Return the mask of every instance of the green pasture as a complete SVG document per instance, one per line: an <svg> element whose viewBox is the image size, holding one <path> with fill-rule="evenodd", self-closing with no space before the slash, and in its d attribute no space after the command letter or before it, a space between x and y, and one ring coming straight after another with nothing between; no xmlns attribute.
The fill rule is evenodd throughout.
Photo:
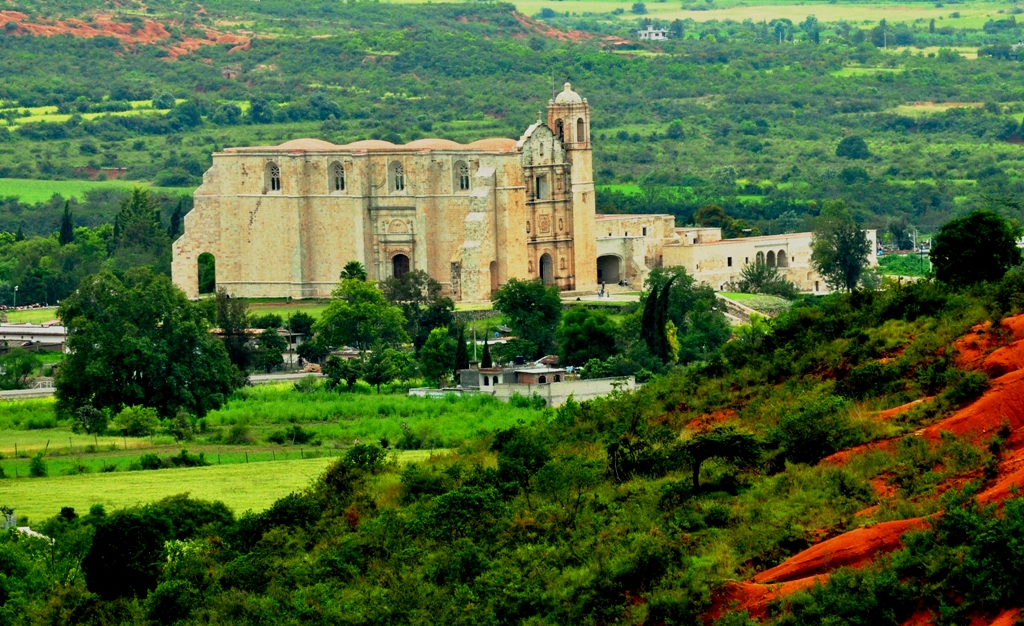
<svg viewBox="0 0 1024 626"><path fill-rule="evenodd" d="M102 504L108 511L150 503L172 495L187 492L194 498L221 501L237 513L262 510L289 493L302 490L321 474L334 458L322 457L313 459L240 463L190 468L57 476L41 478L8 479L1 483L4 504L14 508L18 516L29 516L30 523L41 521L57 514L66 505L85 513L93 504ZM420 451L397 451L398 463L424 460L440 452Z"/></svg>
<svg viewBox="0 0 1024 626"><path fill-rule="evenodd" d="M1015 5L1011 3L968 2L961 4L942 6L930 3L883 4L813 3L746 0L717 0L709 7L703 2L682 3L646 2L647 15L641 16L664 20L689 19L698 22L733 20L739 22L750 20L757 22L783 18L799 23L809 15L814 15L822 22L846 21L860 25L872 25L883 19L895 23L935 19L938 26L952 26L958 28L980 28L987 20L1005 18L1005 12ZM625 11L616 17L621 20L634 20L641 17L631 12L632 1L600 0L519 0L514 2L519 10L527 15L534 15L544 8L550 8L561 13L610 13L618 7ZM956 18L950 16L954 12L960 15ZM407 0L418 3L423 0Z"/></svg>
<svg viewBox="0 0 1024 626"><path fill-rule="evenodd" d="M328 305L328 300L305 300L288 302L284 300L254 300L249 302L249 312L253 315L276 314L281 316L284 321L292 315L299 312L308 314L315 318L319 318Z"/></svg>
<svg viewBox="0 0 1024 626"><path fill-rule="evenodd" d="M37 324L57 320L57 307L39 308L18 310L7 310L7 321L10 323L26 323Z"/></svg>
<svg viewBox="0 0 1024 626"><path fill-rule="evenodd" d="M896 106L893 110L897 113L911 117L920 117L926 115L944 112L953 108L973 108L982 106L982 102L942 102L938 103L930 102L924 103L914 103Z"/></svg>
<svg viewBox="0 0 1024 626"><path fill-rule="evenodd" d="M924 56L937 54L940 49L949 49L958 52L963 58L970 59L977 59L977 47L955 46L942 47L938 46L912 47L913 46L894 46L882 49L882 51L894 54L902 54L907 52L913 55L922 55ZM1006 16L994 15L992 19L1000 19Z"/></svg>
<svg viewBox="0 0 1024 626"><path fill-rule="evenodd" d="M904 72L903 68L860 67L846 67L842 69L832 72L831 75L837 77L852 77L888 73L896 74Z"/></svg>
<svg viewBox="0 0 1024 626"><path fill-rule="evenodd" d="M775 296L759 294L753 294L737 292L723 292L719 295L739 303L749 308L759 312L771 315L776 314L787 309L791 306L791 302L782 298Z"/></svg>
<svg viewBox="0 0 1024 626"><path fill-rule="evenodd" d="M291 384L250 386L237 392L226 406L209 414L206 419L210 429L220 428L225 433L237 425L247 428L255 439L260 440L270 433L297 424L304 424L317 433L324 443L351 444L357 439L363 442L376 442L385 437L393 443L403 437L403 423L426 449L453 447L470 438L514 425L520 421L531 422L541 414L535 409L513 407L486 395L460 397L453 394L443 399L412 397L402 394L344 393L322 390L305 393L294 392Z"/></svg>
<svg viewBox="0 0 1024 626"><path fill-rule="evenodd" d="M195 497L223 500L236 511L262 508L289 492L304 487L331 461L355 443L375 443L387 438L391 449L410 447L415 449L397 452L399 462L429 458L479 435L539 419L546 414L538 409L513 407L489 396L430 398L409 397L403 390L377 395L363 382L355 392L295 391L291 383L244 388L232 396L225 406L196 423L192 440L178 442L161 426L152 437L120 437L113 426L101 437L72 431L70 422L55 419L53 398L0 402L0 467L7 479L0 481L3 503L15 507L19 514L39 519L54 515L63 505L86 509L95 502L117 509L188 491ZM194 455L202 453L211 467L158 470L137 470L140 456L151 453L163 458L177 456L184 448ZM29 478L32 458L42 454L48 477ZM297 427L314 439L304 442L278 438L282 432Z"/></svg>
<svg viewBox="0 0 1024 626"><path fill-rule="evenodd" d="M37 203L49 200L53 195L57 194L65 198L83 198L87 192L99 189L129 189L140 186L146 187L156 192L165 192L175 194L191 194L195 188L175 188L153 187L147 183L139 181L117 180L100 181L86 180L48 180L26 179L0 178L0 197L17 197L22 203Z"/></svg>

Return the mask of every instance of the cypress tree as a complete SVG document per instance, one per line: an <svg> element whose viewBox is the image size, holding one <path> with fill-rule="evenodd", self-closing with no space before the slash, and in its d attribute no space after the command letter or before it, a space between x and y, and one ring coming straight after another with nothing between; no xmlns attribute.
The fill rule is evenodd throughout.
<svg viewBox="0 0 1024 626"><path fill-rule="evenodd" d="M168 235L173 239L181 232L182 208L183 200L180 199L174 211L171 216L168 231Z"/></svg>
<svg viewBox="0 0 1024 626"><path fill-rule="evenodd" d="M669 352L669 346L666 331L666 327L668 319L668 309L671 287L677 277L673 276L665 286L662 291L656 305L654 316L653 332L656 338L655 341L656 349L652 347L652 352L655 354L664 362L668 360Z"/></svg>
<svg viewBox="0 0 1024 626"><path fill-rule="evenodd" d="M61 221L59 235L59 245L64 246L74 241L74 229L73 218L69 208L69 201L66 201Z"/></svg>
<svg viewBox="0 0 1024 626"><path fill-rule="evenodd" d="M485 334L485 339L480 367L483 368L489 368L493 367L492 359L486 335Z"/></svg>
<svg viewBox="0 0 1024 626"><path fill-rule="evenodd" d="M15 241L21 241L25 240L25 236L23 232L23 228L20 224L15 235Z"/></svg>
<svg viewBox="0 0 1024 626"><path fill-rule="evenodd" d="M657 354L657 340L655 330L655 320L658 301L659 288L655 285L652 289L645 303L641 323L641 338L646 344L653 354Z"/></svg>
<svg viewBox="0 0 1024 626"><path fill-rule="evenodd" d="M456 371L469 368L469 360L468 351L464 335L464 326L460 328L457 340L455 359L455 367Z"/></svg>

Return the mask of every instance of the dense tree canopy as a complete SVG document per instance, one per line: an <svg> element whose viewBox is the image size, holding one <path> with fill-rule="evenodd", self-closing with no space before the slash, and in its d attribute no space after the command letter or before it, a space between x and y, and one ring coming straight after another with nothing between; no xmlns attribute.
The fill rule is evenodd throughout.
<svg viewBox="0 0 1024 626"><path fill-rule="evenodd" d="M559 346L559 354L563 364L579 366L585 365L590 359L605 360L615 353L615 339L618 329L614 321L604 311L594 311L578 305L565 312L555 337Z"/></svg>
<svg viewBox="0 0 1024 626"><path fill-rule="evenodd" d="M943 226L936 236L930 254L937 279L960 287L986 281L991 282L998 281L1012 267L1020 264L1022 256L1017 243L1020 236L1020 230L991 210L978 210L966 216L955 219Z"/></svg>
<svg viewBox="0 0 1024 626"><path fill-rule="evenodd" d="M342 281L332 294L331 302L313 328L328 344L337 347L349 346L366 349L378 341L387 346L403 343L409 339L404 329L406 320L400 308L389 303L375 284L356 278L349 278Z"/></svg>
<svg viewBox="0 0 1024 626"><path fill-rule="evenodd" d="M59 313L68 331L68 353L55 379L58 412L69 415L84 405L117 411L125 406L140 405L154 408L163 416L171 416L181 409L200 415L220 406L241 381L239 372L231 364L223 344L209 333L209 326L200 312L169 279L144 268L129 270L123 280L105 272L86 278L77 291L62 302Z"/></svg>
<svg viewBox="0 0 1024 626"><path fill-rule="evenodd" d="M534 354L528 356L539 356L550 353L553 348L554 335L561 317L562 305L560 293L556 286L546 287L540 280L526 281L512 278L492 296L494 308L502 313L503 317L516 335L534 346Z"/></svg>

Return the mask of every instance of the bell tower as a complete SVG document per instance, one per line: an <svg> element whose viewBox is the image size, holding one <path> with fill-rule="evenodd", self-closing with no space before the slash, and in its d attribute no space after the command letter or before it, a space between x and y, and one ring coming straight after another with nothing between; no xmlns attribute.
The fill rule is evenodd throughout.
<svg viewBox="0 0 1024 626"><path fill-rule="evenodd" d="M548 103L548 127L562 142L571 167L573 261L574 289L578 291L593 291L597 290L595 199L589 105L587 100L571 89L571 83L565 82L563 91Z"/></svg>

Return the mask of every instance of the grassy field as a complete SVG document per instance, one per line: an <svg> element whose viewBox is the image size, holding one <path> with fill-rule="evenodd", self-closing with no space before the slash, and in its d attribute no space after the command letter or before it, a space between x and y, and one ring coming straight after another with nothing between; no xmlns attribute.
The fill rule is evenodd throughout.
<svg viewBox="0 0 1024 626"><path fill-rule="evenodd" d="M861 25L872 25L883 19L893 23L935 19L938 26L952 26L958 28L980 28L987 20L1005 16L997 12L1006 11L1015 5L1008 3L992 3L974 2L945 6L928 3L885 4L801 3L759 2L755 0L717 0L710 8L704 3L645 2L648 14L644 16L663 20L690 19L699 22L718 20L733 20L739 22L749 19L757 22L786 17L798 24L809 15L815 15L821 22L836 22L843 20ZM532 15L547 7L559 12L589 13L609 13L618 7L624 10L616 19L633 20L639 17L631 12L632 1L600 0L560 0L556 2L541 0L519 0L514 3L521 12ZM960 17L951 17L955 11ZM689 6L700 10L688 10Z"/></svg>
<svg viewBox="0 0 1024 626"><path fill-rule="evenodd" d="M0 501L35 519L54 515L62 505L86 508L97 502L109 507L129 506L186 491L197 497L223 500L237 511L262 508L290 491L303 487L333 458L341 456L354 443L375 443L388 438L390 448L412 448L398 452L400 462L424 458L457 446L471 437L542 418L542 410L512 407L489 396L460 397L452 395L441 399L407 397L403 390L377 395L363 382L355 392L314 391L300 394L290 383L243 388L225 406L196 423L193 439L177 443L162 425L152 437L122 437L112 427L104 437L73 433L69 423L55 420L53 398L0 402L0 468L8 479L0 481ZM202 453L211 467L159 470L137 470L141 455L154 454L162 458L177 456L185 448L193 455ZM48 477L28 478L33 455L42 454ZM290 442L288 434L297 427L310 440Z"/></svg>
<svg viewBox="0 0 1024 626"><path fill-rule="evenodd" d="M85 513L93 504L101 504L109 511L153 502L165 497L185 492L196 498L222 501L237 513L262 510L284 495L306 488L334 459L326 458L234 464L192 468L76 475L2 481L1 497L5 504L14 508L18 516L28 516L30 523L36 523L57 514L63 506L70 506ZM443 452L417 451L396 452L398 463L423 460Z"/></svg>
<svg viewBox="0 0 1024 626"><path fill-rule="evenodd" d="M756 311L768 314L775 314L790 307L792 303L782 298L769 295L741 293L742 292L722 292L722 296L739 303L747 307Z"/></svg>
<svg viewBox="0 0 1024 626"><path fill-rule="evenodd" d="M27 323L38 324L55 320L57 319L57 307L48 307L44 308L38 308L19 310L11 310L7 311L8 323Z"/></svg>
<svg viewBox="0 0 1024 626"><path fill-rule="evenodd" d="M901 73L905 70L902 68L891 68L869 67L848 67L835 71L830 75L837 77L854 77L884 73Z"/></svg>
<svg viewBox="0 0 1024 626"><path fill-rule="evenodd" d="M45 180L0 178L0 197L16 197L25 203L36 203L49 200L54 194L58 194L65 198L82 198L88 191L96 189L129 189L139 186L147 187L154 191L159 191L178 194L191 194L195 188L173 188L153 187L146 183L138 181L116 180L103 181L81 180Z"/></svg>
<svg viewBox="0 0 1024 626"><path fill-rule="evenodd" d="M315 318L319 318L328 305L326 300L295 301L291 302L278 301L250 301L249 306L249 312L254 315L273 314L280 315L285 321L291 315L298 312L302 312L310 315Z"/></svg>

